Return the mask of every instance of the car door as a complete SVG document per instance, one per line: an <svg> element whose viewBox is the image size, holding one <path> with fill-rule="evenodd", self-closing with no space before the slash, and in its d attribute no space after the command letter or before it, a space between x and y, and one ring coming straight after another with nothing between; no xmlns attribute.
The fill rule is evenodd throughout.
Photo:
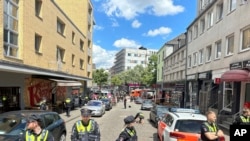
<svg viewBox="0 0 250 141"><path fill-rule="evenodd" d="M155 106L151 109L150 116L150 120L152 120L155 124L155 119L156 111Z"/></svg>
<svg viewBox="0 0 250 141"><path fill-rule="evenodd" d="M60 136L60 128L58 127L58 123L56 122L54 114L44 114L43 117L45 123L46 129L50 131L53 135L56 141L57 139L58 141L58 137Z"/></svg>
<svg viewBox="0 0 250 141"><path fill-rule="evenodd" d="M169 141L170 137L170 132L173 131L174 123L174 118L171 114L167 114L165 120L166 127L165 128L163 132L164 132L163 135L164 137L164 141Z"/></svg>

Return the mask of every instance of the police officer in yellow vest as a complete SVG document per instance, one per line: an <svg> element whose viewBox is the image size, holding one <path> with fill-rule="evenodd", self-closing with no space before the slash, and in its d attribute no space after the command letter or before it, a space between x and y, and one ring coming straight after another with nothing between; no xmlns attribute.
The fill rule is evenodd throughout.
<svg viewBox="0 0 250 141"><path fill-rule="evenodd" d="M201 137L202 141L218 141L222 138L224 138L224 135L223 131L219 129L216 123L216 116L215 112L211 111L209 111L206 113L207 119L207 121L202 124L201 127Z"/></svg>
<svg viewBox="0 0 250 141"><path fill-rule="evenodd" d="M54 141L54 136L53 138L52 132L51 134L48 130L42 129L41 124L40 126L41 119L39 115L31 115L29 118L28 116L26 128L27 129L23 135L19 140L20 141Z"/></svg>
<svg viewBox="0 0 250 141"><path fill-rule="evenodd" d="M242 111L242 114L235 118L235 121L232 123L235 125L250 125L250 109L246 107L244 107Z"/></svg>
<svg viewBox="0 0 250 141"><path fill-rule="evenodd" d="M70 116L71 104L72 106L71 99L70 98L66 98L65 101L66 115L67 116L69 117Z"/></svg>
<svg viewBox="0 0 250 141"><path fill-rule="evenodd" d="M119 137L115 140L118 141L138 141L138 139L136 131L134 127L135 121L135 117L131 115L129 116L128 116L125 118L124 119L125 127L119 135Z"/></svg>
<svg viewBox="0 0 250 141"><path fill-rule="evenodd" d="M139 122L137 123L143 124L144 114L142 112L138 112L135 117L136 122L137 122L137 118L139 118Z"/></svg>
<svg viewBox="0 0 250 141"><path fill-rule="evenodd" d="M81 112L82 120L79 120L73 125L72 130L71 141L100 141L100 131L98 123L92 119L90 119L91 115L91 111L87 109L83 108L85 109L81 109Z"/></svg>

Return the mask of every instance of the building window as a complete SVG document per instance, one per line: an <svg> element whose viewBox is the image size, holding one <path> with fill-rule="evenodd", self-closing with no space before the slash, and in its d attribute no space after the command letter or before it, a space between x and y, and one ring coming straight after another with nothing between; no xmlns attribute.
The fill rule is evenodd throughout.
<svg viewBox="0 0 250 141"><path fill-rule="evenodd" d="M188 42L191 42L192 40L192 30L189 30L188 35Z"/></svg>
<svg viewBox="0 0 250 141"><path fill-rule="evenodd" d="M204 33L205 29L205 19L201 19L200 24L200 29L201 31L199 32Z"/></svg>
<svg viewBox="0 0 250 141"><path fill-rule="evenodd" d="M64 35L65 29L65 24L61 21L63 20L57 19L57 32L62 35Z"/></svg>
<svg viewBox="0 0 250 141"><path fill-rule="evenodd" d="M42 0L35 0L35 12L36 16L37 16L41 18L42 16L42 11L41 13L42 5Z"/></svg>
<svg viewBox="0 0 250 141"><path fill-rule="evenodd" d="M194 58L193 62L193 66L197 66L198 54L197 52L193 54L193 60Z"/></svg>
<svg viewBox="0 0 250 141"><path fill-rule="evenodd" d="M13 1L5 0L4 3L4 19L3 17L4 23L4 55L11 57L18 58L18 53L19 49L18 44L18 8L19 1Z"/></svg>
<svg viewBox="0 0 250 141"><path fill-rule="evenodd" d="M211 61L212 51L212 46L210 45L211 46L207 46L206 49L206 58L207 56L206 60L207 62Z"/></svg>
<svg viewBox="0 0 250 141"><path fill-rule="evenodd" d="M237 0L229 0L229 12L230 12L236 9L236 6Z"/></svg>
<svg viewBox="0 0 250 141"><path fill-rule="evenodd" d="M204 56L203 49L202 49L200 50L199 51L199 64L203 64L203 60Z"/></svg>
<svg viewBox="0 0 250 141"><path fill-rule="evenodd" d="M226 55L232 55L234 51L234 35L230 35L232 36L228 36L226 40L227 40L226 51Z"/></svg>
<svg viewBox="0 0 250 141"><path fill-rule="evenodd" d="M194 28L194 38L197 38L198 36L198 25L195 25Z"/></svg>
<svg viewBox="0 0 250 141"><path fill-rule="evenodd" d="M191 60L192 60L190 55L189 57L188 55L188 68L191 68Z"/></svg>
<svg viewBox="0 0 250 141"><path fill-rule="evenodd" d="M233 97L233 91L234 91L233 87L234 89L233 82L224 82L223 85L224 88L222 89L224 90L223 95L223 107L226 107L227 105L227 108L231 109L232 105Z"/></svg>
<svg viewBox="0 0 250 141"><path fill-rule="evenodd" d="M212 12L208 12L208 22L207 20L208 24L208 28L212 27L213 23L213 12L211 11Z"/></svg>
<svg viewBox="0 0 250 141"><path fill-rule="evenodd" d="M131 56L131 53L128 53L128 56Z"/></svg>
<svg viewBox="0 0 250 141"><path fill-rule="evenodd" d="M221 20L223 16L223 2L222 2L218 4L217 7L217 21Z"/></svg>
<svg viewBox="0 0 250 141"><path fill-rule="evenodd" d="M216 50L215 55L215 59L217 59L221 57L221 41L219 41L215 43L216 48L215 52Z"/></svg>
<svg viewBox="0 0 250 141"><path fill-rule="evenodd" d="M82 59L80 59L80 69L84 69L84 60Z"/></svg>
<svg viewBox="0 0 250 141"><path fill-rule="evenodd" d="M84 48L84 41L80 39L80 50L82 50L83 52Z"/></svg>
<svg viewBox="0 0 250 141"><path fill-rule="evenodd" d="M35 52L40 53L41 53L41 48L42 36L41 36L37 34L35 34Z"/></svg>
<svg viewBox="0 0 250 141"><path fill-rule="evenodd" d="M72 32L72 43L75 44L75 32Z"/></svg>
<svg viewBox="0 0 250 141"><path fill-rule="evenodd" d="M241 50L249 49L250 47L250 27L248 28L244 30L243 29L242 36L242 43Z"/></svg>
<svg viewBox="0 0 250 141"><path fill-rule="evenodd" d="M72 66L75 66L75 56L76 55L72 54Z"/></svg>
<svg viewBox="0 0 250 141"><path fill-rule="evenodd" d="M57 62L62 62L60 63L64 62L64 60L65 50L59 47L57 47Z"/></svg>

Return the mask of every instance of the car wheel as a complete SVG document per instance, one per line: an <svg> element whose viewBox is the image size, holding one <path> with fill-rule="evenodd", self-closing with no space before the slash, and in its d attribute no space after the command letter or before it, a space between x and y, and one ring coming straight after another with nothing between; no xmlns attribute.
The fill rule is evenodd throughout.
<svg viewBox="0 0 250 141"><path fill-rule="evenodd" d="M63 135L62 133L59 139L59 141L66 141L66 136L64 132Z"/></svg>

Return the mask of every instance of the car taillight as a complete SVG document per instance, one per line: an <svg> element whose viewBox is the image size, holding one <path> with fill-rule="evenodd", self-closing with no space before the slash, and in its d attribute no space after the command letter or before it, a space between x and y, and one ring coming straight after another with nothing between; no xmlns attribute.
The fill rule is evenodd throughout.
<svg viewBox="0 0 250 141"><path fill-rule="evenodd" d="M185 138L185 135L182 134L177 132L170 132L170 137L173 138L180 139Z"/></svg>

